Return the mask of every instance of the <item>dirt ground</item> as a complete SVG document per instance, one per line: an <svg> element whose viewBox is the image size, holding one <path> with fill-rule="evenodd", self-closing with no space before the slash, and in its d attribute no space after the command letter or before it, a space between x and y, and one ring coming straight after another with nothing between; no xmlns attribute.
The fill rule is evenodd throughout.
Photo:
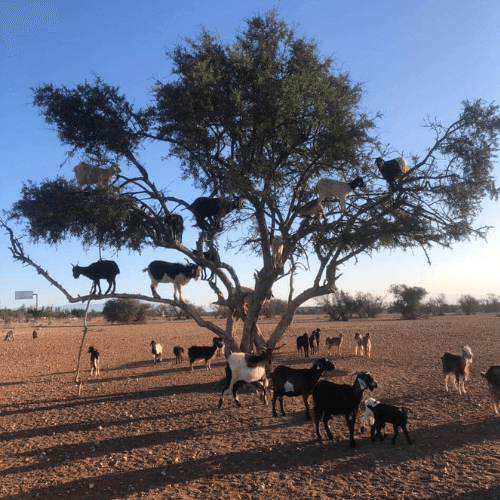
<svg viewBox="0 0 500 500"><path fill-rule="evenodd" d="M358 414L356 450L349 447L347 426L342 416L329 421L335 439L317 442L313 423L306 421L301 398L285 398L286 417L272 418L271 406L264 406L256 394L241 394L242 409L227 397L222 409L216 409L225 362L219 357L208 372L199 364L190 372L187 362L176 366L171 347L210 344L212 335L189 321L158 322L145 325L128 326L91 323L83 351L93 344L101 353L101 378L89 379L88 354L83 357L83 385L80 397L75 382L76 363L83 329L78 323L38 325L38 339L32 339L33 326L12 325L0 331L0 498L16 500L39 499L272 499L500 499L500 420L489 407L487 385L479 373L500 362L500 319L492 315L471 316L448 316L415 321L401 321L389 316L376 320L353 320L346 323L330 323L323 318L302 316L294 322L274 363L308 368L317 357L326 356L325 337L343 333L345 341L340 355L330 356L337 369L325 377L338 382L352 383L356 372L367 369L379 383L372 396L382 401L411 407L409 430L414 446L409 446L401 433L395 446L388 440L372 443L367 432L360 434ZM469 344L475 356L465 394L445 393L439 357L445 352L459 353L462 345ZM311 358L296 357L295 337L318 327L322 329L321 352ZM373 344L371 360L354 355L354 333L371 331ZM164 346L164 361L154 367L149 344L153 338ZM11 328L16 340L1 340ZM272 322L262 323L263 332L271 332Z"/></svg>

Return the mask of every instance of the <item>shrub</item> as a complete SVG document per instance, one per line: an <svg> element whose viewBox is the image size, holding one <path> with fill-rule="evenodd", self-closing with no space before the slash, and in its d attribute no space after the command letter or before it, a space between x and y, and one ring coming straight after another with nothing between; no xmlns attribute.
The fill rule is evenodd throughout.
<svg viewBox="0 0 500 500"><path fill-rule="evenodd" d="M114 299L106 302L102 312L105 320L110 322L133 323L145 323L147 313L150 308L150 305L141 303L138 299Z"/></svg>

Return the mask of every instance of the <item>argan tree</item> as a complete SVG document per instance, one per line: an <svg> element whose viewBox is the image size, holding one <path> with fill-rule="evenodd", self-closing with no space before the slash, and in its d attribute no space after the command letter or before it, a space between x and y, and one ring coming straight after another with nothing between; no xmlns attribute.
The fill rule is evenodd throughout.
<svg viewBox="0 0 500 500"><path fill-rule="evenodd" d="M238 347L248 352L254 345L275 346L290 326L298 307L307 301L335 292L339 266L363 254L388 249L420 247L425 253L434 245L447 247L472 237L485 237L488 228L474 226L484 198L497 195L492 174L500 123L497 106L480 101L465 101L459 117L448 126L435 121L425 124L435 135L427 150L408 157L410 172L390 190L374 165L374 158L396 156L398 146L382 148L375 138L377 114L368 115L362 106L363 89L344 72L337 70L333 61L319 53L317 43L300 36L273 11L249 18L230 44L203 29L196 39L185 40L166 54L172 65L172 77L152 85L153 104L139 110L116 88L98 79L69 88L46 83L34 88L34 103L68 149L68 156L99 164L119 162L123 172L109 190L77 189L68 166L67 174L39 184L28 181L7 217L23 225L34 243L59 244L70 238L79 238L85 247L96 246L137 251L146 246L176 249L181 256L213 268L218 279L210 282L216 302L230 309L224 330L201 318L191 306L166 299L156 301L181 307L201 325L237 346L236 325L243 321L243 335ZM178 206L189 207L189 201L174 197L151 179L139 153L151 143L165 143L169 156L178 160L180 177L207 196L240 198L245 205L208 231L200 229L197 255L173 237L164 218ZM223 233L233 249L260 257L261 264L255 275L255 292L246 307L237 269L224 262L209 264L201 256L201 251L214 246ZM346 211L341 213L337 200L324 204L322 221L301 216L300 208L314 199L317 180L323 177L349 182L359 174L365 184L348 198ZM269 338L263 338L257 322L264 303L272 296L273 285L280 279L288 279L289 291L286 310ZM278 235L285 241L281 265L273 266L272 241ZM296 294L293 280L300 270L310 271L309 287ZM127 296L147 300L151 297Z"/></svg>

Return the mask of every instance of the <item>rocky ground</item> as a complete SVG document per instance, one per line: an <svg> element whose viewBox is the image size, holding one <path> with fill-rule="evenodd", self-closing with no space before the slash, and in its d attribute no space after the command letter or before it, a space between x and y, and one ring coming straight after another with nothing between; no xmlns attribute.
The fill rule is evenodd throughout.
<svg viewBox="0 0 500 500"><path fill-rule="evenodd" d="M216 409L225 362L218 358L208 372L200 365L190 372L186 363L175 365L171 347L210 344L212 336L188 320L126 326L92 322L83 351L93 344L101 353L101 378L89 380L88 353L83 356L83 383L80 396L75 381L76 363L83 329L74 323L37 325L39 338L32 340L33 325L6 325L0 334L2 339L8 330L14 330L15 341L0 341L0 498L16 500L39 499L281 499L500 499L500 420L489 407L487 385L479 373L500 362L500 319L492 315L448 316L416 321L401 321L389 316L376 320L354 320L347 323L329 323L324 318L298 317L284 340L287 344L278 354L276 363L308 368L315 358L296 357L295 336L320 326L322 333L320 356L325 356L324 338L343 332L345 340L341 354L330 357L337 369L326 377L337 382L353 383L355 372L368 369L380 386L372 395L378 399L412 408L408 429L415 445L409 446L401 433L395 446L388 441L372 443L367 432L362 436L357 425L357 449L349 448L347 427L342 417L331 419L334 441L317 442L313 423L305 421L302 399L285 399L287 417L272 418L270 406L264 406L256 394L241 394L242 409L227 398L222 410ZM446 351L458 353L462 345L468 344L475 355L466 394L445 393L439 357ZM354 333L371 331L373 344L371 360L354 355ZM161 365L153 366L149 345L152 338L163 345L166 354ZM263 331L271 332L272 322L262 324Z"/></svg>

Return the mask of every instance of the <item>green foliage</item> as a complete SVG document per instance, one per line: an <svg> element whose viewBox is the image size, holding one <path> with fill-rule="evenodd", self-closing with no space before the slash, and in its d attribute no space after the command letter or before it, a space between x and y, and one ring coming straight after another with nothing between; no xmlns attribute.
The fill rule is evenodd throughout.
<svg viewBox="0 0 500 500"><path fill-rule="evenodd" d="M468 294L467 295L463 295L458 299L458 303L464 314L469 315L474 315L478 313L481 308L479 301L472 296Z"/></svg>
<svg viewBox="0 0 500 500"><path fill-rule="evenodd" d="M417 319L421 312L422 304L422 300L428 293L423 287L409 287L403 284L404 285L391 285L389 292L394 294L396 299L392 306L395 311L401 314L404 319Z"/></svg>
<svg viewBox="0 0 500 500"><path fill-rule="evenodd" d="M355 311L358 316L362 318L375 318L385 310L384 298L370 293L357 292L355 300Z"/></svg>
<svg viewBox="0 0 500 500"><path fill-rule="evenodd" d="M147 304L144 304L135 299L114 299L106 301L102 313L106 321L113 322L128 323L126 324L135 323L145 323L148 312L151 306Z"/></svg>
<svg viewBox="0 0 500 500"><path fill-rule="evenodd" d="M317 300L317 305L321 307L322 311L328 315L331 321L347 321L355 315L356 307L356 301L348 292L340 291L336 291L336 292Z"/></svg>

